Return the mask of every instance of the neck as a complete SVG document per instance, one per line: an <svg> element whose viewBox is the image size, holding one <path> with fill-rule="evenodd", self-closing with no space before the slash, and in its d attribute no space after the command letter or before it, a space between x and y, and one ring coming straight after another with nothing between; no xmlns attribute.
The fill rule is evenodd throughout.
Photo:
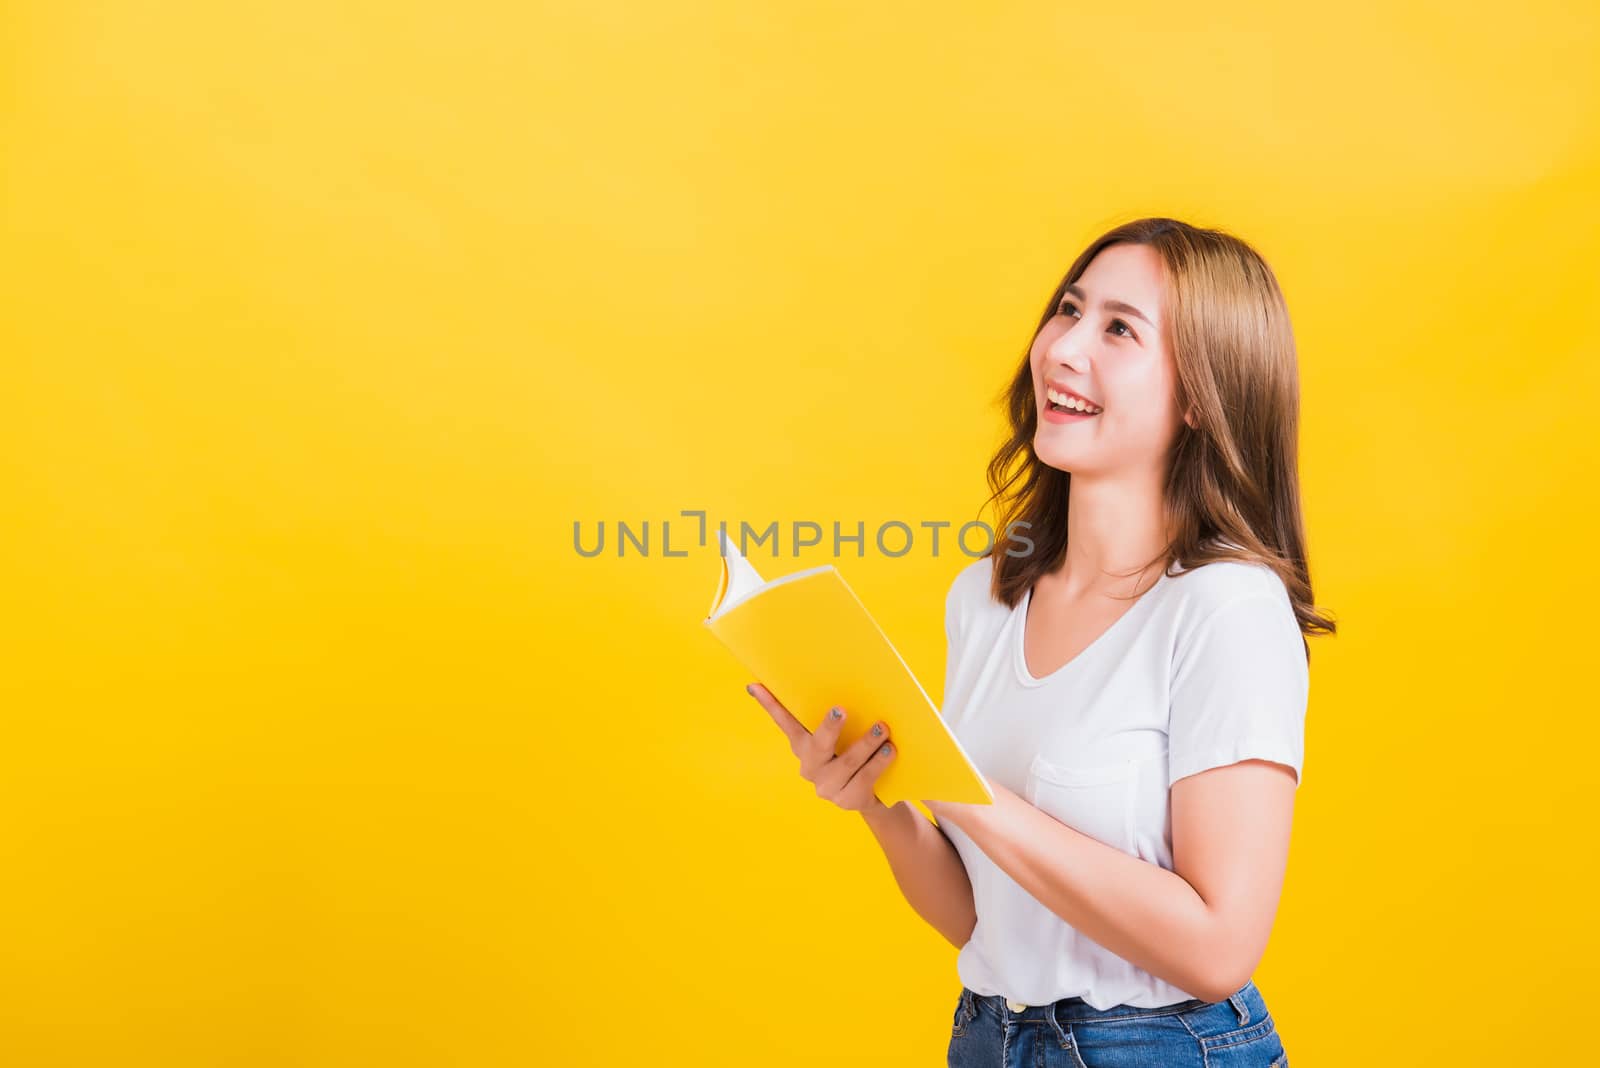
<svg viewBox="0 0 1600 1068"><path fill-rule="evenodd" d="M1146 590L1159 575L1164 559L1146 566L1167 544L1170 537L1159 475L1152 473L1143 475L1121 474L1114 478L1072 477L1069 497L1066 560L1055 575L1069 594L1096 591L1125 595ZM1122 577L1135 568L1144 568L1138 574Z"/></svg>

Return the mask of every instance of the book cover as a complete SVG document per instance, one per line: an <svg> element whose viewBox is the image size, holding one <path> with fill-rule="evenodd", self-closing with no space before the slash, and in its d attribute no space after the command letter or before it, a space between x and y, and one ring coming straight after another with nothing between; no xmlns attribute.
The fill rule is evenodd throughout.
<svg viewBox="0 0 1600 1068"><path fill-rule="evenodd" d="M765 582L723 531L719 531L723 570L704 627L812 733L835 704L848 713L836 747L841 753L881 718L888 725L897 753L875 785L875 795L887 806L902 800L943 800L960 803L993 803L993 792L891 641L833 564L811 568Z"/></svg>

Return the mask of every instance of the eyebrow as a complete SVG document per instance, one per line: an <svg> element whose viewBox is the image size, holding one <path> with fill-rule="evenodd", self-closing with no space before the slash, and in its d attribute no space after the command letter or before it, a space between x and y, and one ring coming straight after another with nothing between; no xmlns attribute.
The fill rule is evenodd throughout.
<svg viewBox="0 0 1600 1068"><path fill-rule="evenodd" d="M1103 306L1108 309L1126 314L1139 319L1154 328L1155 324L1134 306L1118 300L1108 300L1103 302ZM1087 301L1087 294L1075 284L1070 284L1065 288L1064 293L1072 295L1083 301Z"/></svg>

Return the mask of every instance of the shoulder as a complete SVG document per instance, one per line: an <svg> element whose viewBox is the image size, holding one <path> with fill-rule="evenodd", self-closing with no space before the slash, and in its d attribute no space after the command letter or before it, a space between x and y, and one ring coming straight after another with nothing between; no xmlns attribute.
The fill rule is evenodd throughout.
<svg viewBox="0 0 1600 1068"><path fill-rule="evenodd" d="M1278 574L1264 563L1222 560L1209 562L1169 576L1173 594L1187 617L1202 617L1236 602L1247 599L1281 600L1287 607L1290 602L1287 590Z"/></svg>
<svg viewBox="0 0 1600 1068"><path fill-rule="evenodd" d="M947 590L945 601L945 616L947 633L953 640L968 633L1001 607L992 597L991 586L993 562L991 557L985 556L969 562L955 574Z"/></svg>
<svg viewBox="0 0 1600 1068"><path fill-rule="evenodd" d="M970 562L958 571L952 580L947 592L947 601L953 603L981 603L989 599L993 572L993 558L987 555Z"/></svg>
<svg viewBox="0 0 1600 1068"><path fill-rule="evenodd" d="M1280 656L1304 666L1304 644L1292 600L1279 574L1263 563L1226 560L1206 563L1168 578L1175 659L1180 665L1193 656L1207 658L1217 655L1249 662L1252 666Z"/></svg>

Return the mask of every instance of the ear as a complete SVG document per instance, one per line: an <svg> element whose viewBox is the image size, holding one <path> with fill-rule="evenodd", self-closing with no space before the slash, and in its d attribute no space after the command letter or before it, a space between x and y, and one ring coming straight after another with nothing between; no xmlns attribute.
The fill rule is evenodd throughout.
<svg viewBox="0 0 1600 1068"><path fill-rule="evenodd" d="M1184 416L1184 422L1192 429L1198 428L1198 415L1196 407L1190 407Z"/></svg>

